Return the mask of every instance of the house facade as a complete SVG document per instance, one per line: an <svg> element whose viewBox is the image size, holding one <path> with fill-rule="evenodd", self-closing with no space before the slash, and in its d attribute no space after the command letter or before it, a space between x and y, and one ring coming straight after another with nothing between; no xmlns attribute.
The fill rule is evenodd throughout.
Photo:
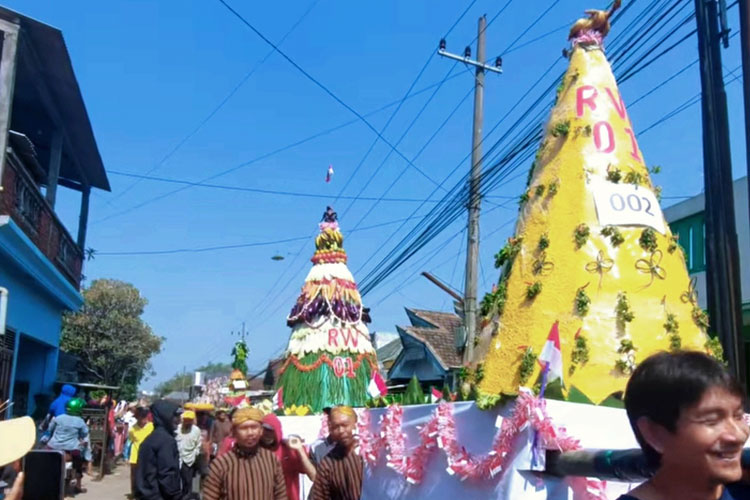
<svg viewBox="0 0 750 500"><path fill-rule="evenodd" d="M690 276L695 278L699 304L703 309L707 307L706 261L705 246L705 197L703 193L664 209L664 214L673 233L679 236L678 240L684 251L686 262ZM750 215L748 211L748 188L747 177L742 177L733 182L734 205L740 264L739 268L742 297L743 334L745 345L745 354L750 362Z"/></svg>
<svg viewBox="0 0 750 500"><path fill-rule="evenodd" d="M431 385L439 387L446 385L452 388L457 379L457 373L462 365L462 357L456 346L456 331L462 326L462 320L457 314L406 308L406 312L411 324L410 326L396 326L402 348L388 371L388 381L392 384L405 384L415 375L423 385Z"/></svg>
<svg viewBox="0 0 750 500"><path fill-rule="evenodd" d="M62 317L65 312L79 309L83 302L80 292L91 189L110 190L109 185L80 90L62 34L59 30L4 8L0 9L0 286L8 290L6 333L0 337L0 401L11 399L14 403L4 416L31 414L35 409L35 398L50 393L56 377ZM75 238L58 217L55 206L59 189L68 189L80 193L80 210Z"/></svg>

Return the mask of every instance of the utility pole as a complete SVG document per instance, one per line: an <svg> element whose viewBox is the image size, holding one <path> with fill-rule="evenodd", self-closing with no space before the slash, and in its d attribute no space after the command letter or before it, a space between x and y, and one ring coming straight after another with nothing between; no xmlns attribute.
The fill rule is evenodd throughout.
<svg viewBox="0 0 750 500"><path fill-rule="evenodd" d="M741 332L741 298L739 278L739 258L734 209L727 103L723 80L720 43L726 35L726 27L720 31L717 0L695 0L701 78L705 207L708 308L712 330L716 332L722 344L731 372L746 386L745 352Z"/></svg>
<svg viewBox="0 0 750 500"><path fill-rule="evenodd" d="M747 1L739 1L740 36L743 82L743 95L745 126L746 164L747 172L748 193L750 193L750 6ZM747 209L750 211L750 202ZM750 201L750 195L747 199Z"/></svg>
<svg viewBox="0 0 750 500"><path fill-rule="evenodd" d="M238 335L243 342L244 342L247 334L246 329L246 323L247 322L243 321L241 331L230 331L231 335Z"/></svg>
<svg viewBox="0 0 750 500"><path fill-rule="evenodd" d="M471 47L466 47L463 58L445 51L445 40L441 40L438 53L443 56L475 66L475 81L471 165L469 184L467 239L467 253L465 277L464 306L464 325L466 333L466 340L464 352L464 362L473 362L477 322L477 280L479 249L479 221L481 196L480 187L480 181L482 165L482 153L481 146L482 138L484 79L486 70L501 73L501 58L496 58L495 67L485 64L486 56L486 18L484 14L478 21L477 50L477 61L471 61Z"/></svg>
<svg viewBox="0 0 750 500"><path fill-rule="evenodd" d="M186 371L186 366L183 366L183 371L181 389L181 394L182 406L184 406L185 400L184 395L187 389L186 386L186 376L187 378Z"/></svg>

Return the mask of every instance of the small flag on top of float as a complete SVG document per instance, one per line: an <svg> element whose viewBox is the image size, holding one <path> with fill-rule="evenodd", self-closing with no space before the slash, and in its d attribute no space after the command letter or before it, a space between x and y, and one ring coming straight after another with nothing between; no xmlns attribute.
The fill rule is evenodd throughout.
<svg viewBox="0 0 750 500"><path fill-rule="evenodd" d="M272 399L273 409L276 410L280 409L284 407L283 400L283 387L280 387Z"/></svg>
<svg viewBox="0 0 750 500"><path fill-rule="evenodd" d="M562 384L563 378L563 361L560 344L558 322L554 322L544 346L538 358L543 370L547 370L547 380L551 381L559 378Z"/></svg>
<svg viewBox="0 0 750 500"><path fill-rule="evenodd" d="M440 391L433 387L431 390L431 402L434 404L438 402L442 399L443 399L443 395Z"/></svg>
<svg viewBox="0 0 750 500"><path fill-rule="evenodd" d="M384 380L378 371L374 371L370 382L369 382L367 390L370 397L374 398L381 397L386 395L388 391Z"/></svg>

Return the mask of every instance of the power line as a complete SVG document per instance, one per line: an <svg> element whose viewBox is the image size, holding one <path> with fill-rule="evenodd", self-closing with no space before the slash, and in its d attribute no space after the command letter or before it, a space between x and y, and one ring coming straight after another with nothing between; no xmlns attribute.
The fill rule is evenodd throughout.
<svg viewBox="0 0 750 500"><path fill-rule="evenodd" d="M342 106L355 116L382 141L400 157L432 183L438 185L428 174L414 164L389 141L361 114L341 99L326 86L321 82L310 74L261 32L238 12L234 9L224 0L216 0L220 3L225 6L228 10L267 44L270 46L290 64L309 80Z"/></svg>
<svg viewBox="0 0 750 500"><path fill-rule="evenodd" d="M652 94L660 88L667 84L675 78L689 69L698 63L698 59L696 59L688 64L665 80L641 96L631 103L630 102L630 107L634 106L644 99Z"/></svg>
<svg viewBox="0 0 750 500"><path fill-rule="evenodd" d="M638 131L639 136L648 132L659 125L683 112L701 101L701 93L698 93L667 113L651 124L639 132ZM738 74L729 80L725 80L725 85L730 85L742 77L742 74ZM733 70L727 70L730 75L741 69L741 64Z"/></svg>
<svg viewBox="0 0 750 500"><path fill-rule="evenodd" d="M553 34L557 33L561 31L569 29L571 22L561 25L556 28L525 42L510 49L505 51L504 55L511 53L526 47Z"/></svg>
<svg viewBox="0 0 750 500"><path fill-rule="evenodd" d="M151 174L162 166L209 122L245 84L255 73L270 57L275 51L272 49L249 70L243 77L230 91L198 124L195 128L174 145L164 157L155 165L147 171L145 175ZM317 4L320 0L313 0L309 6L297 20L278 41L278 45L282 45L288 37L302 22ZM136 180L108 201L108 204L120 198L136 186L141 180Z"/></svg>
<svg viewBox="0 0 750 500"><path fill-rule="evenodd" d="M519 153L524 150L522 149L518 150L517 150L512 154L516 155L517 158L521 158L524 156ZM516 164L518 164L517 162ZM506 163L507 165L507 162Z"/></svg>
<svg viewBox="0 0 750 500"><path fill-rule="evenodd" d="M472 93L473 89L469 88L467 92L428 139L412 158L412 161L416 161L437 136L443 129ZM370 207L354 226L355 229L368 217L381 201L388 199L385 196L398 182L408 169L402 169L401 171L386 188L380 197L376 198L374 203ZM436 203L441 200L435 200ZM369 180L365 185L369 184Z"/></svg>
<svg viewBox="0 0 750 500"><path fill-rule="evenodd" d="M409 95L420 78L435 55L434 50L431 50L423 66L411 84L396 108L381 129L381 133L384 132L400 109L403 103ZM377 143L377 137L360 160L345 184L339 192L336 200L340 199L345 189L354 178ZM291 268L300 256L304 248L304 243L290 264L279 277L273 285L267 296L271 296L271 291L276 289L277 285L282 282L282 279ZM443 39L447 37L465 16L474 4L476 0L472 0L455 21L443 36ZM438 84L432 94L422 108L422 112L442 86L444 82L451 78L449 74ZM278 293L269 301L273 303L288 286L287 287L280 289ZM304 262L297 272L294 273L295 277L304 267ZM258 310L260 304L258 304L254 310Z"/></svg>
<svg viewBox="0 0 750 500"><path fill-rule="evenodd" d="M431 50L424 64L402 98L397 107L380 130L382 134L392 121L400 109L405 100L423 74L435 55L434 50ZM335 201L339 199L351 182L356 176L366 159L372 151L377 143L378 139L377 137L371 144L365 154L360 160L340 191ZM450 71L439 83L433 92L429 97L418 114L419 116L429 104L445 82L450 78ZM472 0L448 30L443 38L447 37L459 23L468 12L477 0ZM348 209L341 213L346 213Z"/></svg>
<svg viewBox="0 0 750 500"><path fill-rule="evenodd" d="M358 122L356 118L339 124L335 126L321 131L258 156L216 173L203 178L200 182L207 182L229 174L263 160L275 155L279 154L316 139L332 133ZM132 212L147 205L166 198L190 188L192 186L186 186L149 198L145 200L118 212L104 216L104 217L92 222L92 224L100 223ZM367 113L366 116L371 116L397 105L402 100L398 99ZM415 92L407 98L410 99L422 94L445 82L441 81L429 85ZM448 78L451 80L461 75L459 73Z"/></svg>
<svg viewBox="0 0 750 500"><path fill-rule="evenodd" d="M419 263L412 267L411 270L418 269L422 267L427 262L431 262L434 257L443 249L447 246L447 244L460 234L463 234L464 228L458 233L454 234L449 240L443 242L436 247L436 251L429 255ZM419 274L411 280L403 282L393 289L387 292L381 300L374 303L372 307L375 307L382 303L387 297L413 283L419 279ZM460 246L459 251L451 255L444 260L439 262L431 267L432 271L438 269L455 258L459 258L465 251L465 246ZM516 219L515 215L504 222L492 231L480 238L488 238L499 232Z"/></svg>
<svg viewBox="0 0 750 500"><path fill-rule="evenodd" d="M507 54L524 35L529 31L539 22L545 17L548 12L552 10L559 2L559 0L554 0L550 6L545 10L535 19L511 42L507 48L500 53L500 56Z"/></svg>
<svg viewBox="0 0 750 500"><path fill-rule="evenodd" d="M517 158L524 158L521 156L517 156ZM520 162L516 162L516 165L520 164ZM519 154L517 153L513 153L517 155ZM512 218L511 221L513 220Z"/></svg>
<svg viewBox="0 0 750 500"><path fill-rule="evenodd" d="M442 86L438 86L434 90L409 124L399 137L395 144L397 147L401 143L432 101ZM378 166L373 171L367 181L363 183L362 187L354 198L344 210L342 214L346 214L352 207L356 199L358 199L390 157L392 152L391 149L386 155ZM457 64L456 62L445 75L443 79L443 82L447 80ZM350 180L354 177L354 173L350 178ZM342 198L339 195L337 199ZM413 158L411 162L415 161ZM341 191L343 193L343 187Z"/></svg>
<svg viewBox="0 0 750 500"><path fill-rule="evenodd" d="M229 185L216 184L201 182L197 182L181 179L161 177L114 170L108 170L107 173L111 175L115 175L163 183L185 185L193 187L197 187L231 191L248 192L271 195L285 196L307 198L330 199L330 195L305 192L297 192L281 190L276 190ZM406 198L393 197L393 198L352 196L339 196L340 199L371 201L404 202L415 202L436 203L440 201L436 199Z"/></svg>
<svg viewBox="0 0 750 500"><path fill-rule="evenodd" d="M450 32L458 23L463 16L467 13L469 9L474 3L474 1L472 1L470 5L466 9L456 22L455 22L446 35L450 33ZM490 23L495 20L504 9L509 5L512 0L509 0L506 4L493 18L490 22ZM272 288L273 290L276 286L276 283L277 285L280 281L283 275L280 275L279 278ZM410 88L410 89L405 96L405 98L406 98L416 82L416 78L415 81ZM429 62L429 60L434 56L434 52L431 52L430 59L428 59L428 64ZM424 69L423 67L421 72L420 70L420 73L417 78L418 79L421 75L425 68ZM273 302L279 294L278 294L269 302ZM433 136L428 142L428 144L437 133L437 131ZM297 256L299 256L302 250L301 248L300 250L297 254ZM395 150L398 154L398 151L394 148L396 147L392 147L392 150ZM438 90L441 84L442 85L443 82L441 82L438 86ZM256 307L260 306L260 302ZM222 4L223 2L226 6L225 2L222 1ZM427 146L425 145L422 150ZM426 62L425 66L426 68L427 63ZM447 78L442 81L444 81L448 78L446 77ZM409 163L408 161L407 159L407 163ZM400 102L403 102L403 98L402 101ZM397 110L395 111L398 111L398 107ZM280 306L283 305L282 303ZM442 128L442 127L443 126L439 127ZM400 108L400 103L399 106ZM421 155L421 150L420 153Z"/></svg>
<svg viewBox="0 0 750 500"><path fill-rule="evenodd" d="M483 144L515 109L531 92L554 67L561 59L559 56L549 67L535 83L530 86L517 102L506 112L483 138L481 144ZM464 156L444 178L441 184L447 182L466 160L471 156L471 151ZM403 224L393 232L390 235L378 248L382 248L403 228L405 224ZM374 255L374 254L355 272L358 274ZM495 149L493 145L484 156L482 160L484 162L485 158ZM411 214L415 214L422 206L418 206ZM433 189L428 198L433 196L437 190ZM412 234L416 229L414 227Z"/></svg>
<svg viewBox="0 0 750 500"><path fill-rule="evenodd" d="M447 124L460 107L472 93L473 86L468 91L424 144L416 154L412 157L412 162L416 161ZM372 204L365 214L361 217L354 227L357 228L364 220L377 206L381 200L385 197L401 178L405 174L407 169L403 168L401 171L387 187L378 200ZM437 91L435 91L415 117L403 133L399 140L400 143L415 123ZM513 0L508 0L493 16L485 26L483 32L494 22L498 19L501 14L509 7ZM359 193L360 195L374 177L377 172L383 166L390 156L390 151L376 170L364 184ZM450 75L458 63L456 61L446 74L446 78ZM469 45L477 40L479 35L476 35ZM469 71L473 83L474 75ZM347 211L350 209L354 202L347 207ZM444 181L437 187L442 188Z"/></svg>
<svg viewBox="0 0 750 500"><path fill-rule="evenodd" d="M163 250L139 251L126 251L96 252L95 256L125 256L148 255L168 255L182 253L201 253L222 250L245 248L254 247L276 245L296 241L304 240L309 241L310 236L300 236L271 241L246 243L231 245L191 248L183 248ZM350 233L369 230L395 224L409 219L407 217L372 225L349 231Z"/></svg>
<svg viewBox="0 0 750 500"><path fill-rule="evenodd" d="M396 246L370 273L365 276L361 290L364 295L415 253L456 218L462 211L463 200L465 195L465 185L462 181L454 187L446 198L446 205L439 204L430 211L429 215ZM483 173L486 189L490 188L520 166L522 162L529 158L533 152L532 147L541 137L541 118L538 123L535 117L525 131L520 133L500 160ZM644 58L642 56L624 71L634 74L642 70L638 63ZM657 44L662 44L676 32L674 28L664 36ZM670 48L659 53L660 58L678 45L674 43ZM628 33L626 28L618 38L623 38ZM659 27L659 31L666 27L667 23L662 23ZM420 233L415 232L421 226L426 226ZM637 18L630 26L636 26L639 21ZM552 89L548 88L542 97ZM533 106L541 102L539 98ZM518 125L518 120L511 129ZM412 243L405 243L411 239ZM502 137L496 144L503 140ZM545 112L544 108L540 113Z"/></svg>

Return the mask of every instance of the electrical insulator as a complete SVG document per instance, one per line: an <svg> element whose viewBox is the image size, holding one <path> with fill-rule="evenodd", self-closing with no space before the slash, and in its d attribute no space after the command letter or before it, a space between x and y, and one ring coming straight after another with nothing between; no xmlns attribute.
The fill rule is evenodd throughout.
<svg viewBox="0 0 750 500"><path fill-rule="evenodd" d="M496 58L495 65L498 68L502 68L502 57L499 56Z"/></svg>
<svg viewBox="0 0 750 500"><path fill-rule="evenodd" d="M445 39L441 39L439 43L439 49L444 51L445 49L446 51L446 41Z"/></svg>
<svg viewBox="0 0 750 500"><path fill-rule="evenodd" d="M465 49L464 53L464 57L468 59L469 58L471 57L471 49L468 45Z"/></svg>

